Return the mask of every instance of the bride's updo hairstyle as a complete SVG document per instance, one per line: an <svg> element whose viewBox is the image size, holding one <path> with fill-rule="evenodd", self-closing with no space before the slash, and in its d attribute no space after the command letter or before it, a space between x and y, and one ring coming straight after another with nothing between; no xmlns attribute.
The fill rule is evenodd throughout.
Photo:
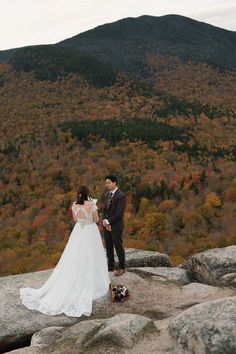
<svg viewBox="0 0 236 354"><path fill-rule="evenodd" d="M89 189L85 186L80 186L77 193L77 200L76 204L82 204L83 206L85 200L86 202L88 199Z"/></svg>

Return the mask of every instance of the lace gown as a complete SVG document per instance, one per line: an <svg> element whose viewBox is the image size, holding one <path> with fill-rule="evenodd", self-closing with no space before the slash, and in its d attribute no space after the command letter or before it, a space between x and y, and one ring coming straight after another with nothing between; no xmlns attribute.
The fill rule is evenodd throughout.
<svg viewBox="0 0 236 354"><path fill-rule="evenodd" d="M33 288L20 288L20 298L22 302L28 309L35 310L48 315L55 315L63 313L68 316L79 317L83 315L90 316L92 311L92 301L106 295L109 289L109 285L110 281L108 271L106 257L99 230L93 219L92 212L97 209L96 204L87 201L85 206L73 203L72 210L77 221L59 261L48 279L43 286L37 289Z"/></svg>

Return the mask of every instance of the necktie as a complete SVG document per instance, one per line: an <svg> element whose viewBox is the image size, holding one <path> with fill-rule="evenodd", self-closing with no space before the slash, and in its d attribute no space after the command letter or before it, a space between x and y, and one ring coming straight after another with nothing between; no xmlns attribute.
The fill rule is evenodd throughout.
<svg viewBox="0 0 236 354"><path fill-rule="evenodd" d="M109 196L108 203L109 207L111 205L112 197L113 197L113 193L111 191Z"/></svg>

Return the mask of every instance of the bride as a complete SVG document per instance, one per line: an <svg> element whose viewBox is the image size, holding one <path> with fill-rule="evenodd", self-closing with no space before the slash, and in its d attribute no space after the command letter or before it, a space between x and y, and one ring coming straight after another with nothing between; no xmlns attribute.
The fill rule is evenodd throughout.
<svg viewBox="0 0 236 354"><path fill-rule="evenodd" d="M23 304L30 310L35 310L48 315L55 315L63 313L68 316L79 317L83 315L90 316L92 311L92 301L106 295L109 289L110 282L104 248L99 230L96 224L99 220L96 203L96 201L88 197L88 188L85 186L80 186L78 190L78 197L76 202L74 202L72 208L73 218L76 223L71 233L70 237L58 263L47 280L42 287L37 289L31 288L20 288L20 298Z"/></svg>

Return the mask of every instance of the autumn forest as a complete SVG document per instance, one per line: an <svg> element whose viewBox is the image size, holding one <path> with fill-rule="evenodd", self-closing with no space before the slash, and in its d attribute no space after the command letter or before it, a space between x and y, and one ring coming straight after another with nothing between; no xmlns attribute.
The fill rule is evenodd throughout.
<svg viewBox="0 0 236 354"><path fill-rule="evenodd" d="M178 56L154 53L147 53L142 77L114 68L109 64L77 54L76 64L67 62L67 58L75 54L63 49L59 57L65 61L53 60L55 54L44 47L37 51L23 51L6 62L0 64L0 119L1 123L0 162L0 275L16 274L51 268L56 264L64 248L74 224L71 214L71 204L76 200L77 186L84 184L90 187L91 196L98 199L98 206L101 213L105 189L104 177L112 172L118 176L120 188L126 193L127 201L124 242L126 247L139 248L167 253L175 264L180 264L188 255L211 248L228 246L236 243L236 111L235 70L183 59Z"/></svg>

